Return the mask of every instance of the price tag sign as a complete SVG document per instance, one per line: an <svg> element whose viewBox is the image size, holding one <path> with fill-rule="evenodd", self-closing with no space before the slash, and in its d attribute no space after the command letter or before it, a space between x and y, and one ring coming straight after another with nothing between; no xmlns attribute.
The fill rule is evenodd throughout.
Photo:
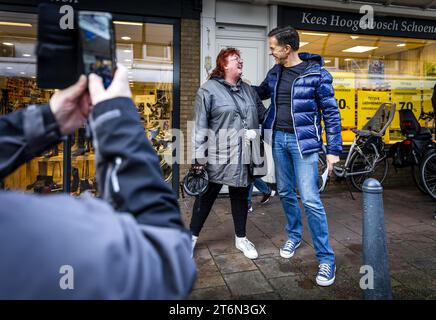
<svg viewBox="0 0 436 320"><path fill-rule="evenodd" d="M355 94L355 81L354 74L342 73L332 73L333 79L333 84L335 92L335 97L337 101L341 116L341 123L342 127L347 128L355 128L355 101L356 103Z"/></svg>
<svg viewBox="0 0 436 320"><path fill-rule="evenodd" d="M389 92L381 91L368 91L358 90L358 128L361 129L375 114L378 109L382 103L389 102Z"/></svg>
<svg viewBox="0 0 436 320"><path fill-rule="evenodd" d="M391 96L392 100L396 105L397 112L396 113L390 128L399 129L400 127L399 119L399 115L398 111L404 109L408 109L412 110L418 120L421 110L421 90L413 90L392 90L392 94Z"/></svg>

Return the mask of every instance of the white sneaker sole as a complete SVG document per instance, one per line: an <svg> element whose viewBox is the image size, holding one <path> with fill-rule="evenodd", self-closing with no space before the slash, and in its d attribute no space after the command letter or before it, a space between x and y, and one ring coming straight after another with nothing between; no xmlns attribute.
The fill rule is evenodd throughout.
<svg viewBox="0 0 436 320"><path fill-rule="evenodd" d="M296 249L301 245L301 241L299 244L297 244L293 252L289 254L282 251L282 249L280 249L280 256L287 259L292 258L295 253Z"/></svg>
<svg viewBox="0 0 436 320"><path fill-rule="evenodd" d="M316 278L316 281L319 286L329 286L333 284L335 280L335 277L334 277L330 280L326 280L328 281L322 280L318 280L320 279Z"/></svg>
<svg viewBox="0 0 436 320"><path fill-rule="evenodd" d="M256 259L258 258L258 254L256 251L256 254L251 255L253 256L248 255L238 246L235 247L239 250L243 253L244 253L244 256L250 259Z"/></svg>

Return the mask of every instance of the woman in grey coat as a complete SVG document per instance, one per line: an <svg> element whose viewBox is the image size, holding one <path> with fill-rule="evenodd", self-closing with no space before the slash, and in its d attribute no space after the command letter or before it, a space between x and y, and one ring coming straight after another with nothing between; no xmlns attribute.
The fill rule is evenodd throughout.
<svg viewBox="0 0 436 320"><path fill-rule="evenodd" d="M265 109L256 92L250 86L241 80L243 62L237 49L233 48L222 49L217 58L216 67L212 72L209 80L200 87L197 93L195 107L195 125L193 137L194 156L196 169L204 167L207 171L209 178L209 185L207 191L195 200L190 227L192 234L192 243L193 249L206 219L209 214L215 200L223 185L228 185L235 231L235 245L247 258L255 259L259 256L254 245L246 238L246 224L248 208L247 202L249 187L254 180L251 169L253 163L260 165L261 161L259 152L260 136L259 124L262 123Z"/></svg>

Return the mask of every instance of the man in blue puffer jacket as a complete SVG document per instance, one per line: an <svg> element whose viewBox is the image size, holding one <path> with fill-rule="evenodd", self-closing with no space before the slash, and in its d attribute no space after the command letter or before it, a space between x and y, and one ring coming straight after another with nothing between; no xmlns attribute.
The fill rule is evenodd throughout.
<svg viewBox="0 0 436 320"><path fill-rule="evenodd" d="M255 88L262 100L271 98L271 105L268 110L263 125L266 142L272 142L274 163L275 162L277 187L287 219L288 240L280 249L280 255L285 258L291 258L301 243L302 231L301 211L298 202L296 189L298 188L308 221L317 257L320 263L316 281L320 286L328 286L334 283L336 269L333 250L329 242L326 214L318 190L318 153L322 145L322 131L320 123L322 117L326 131L327 147L327 163L330 174L334 163L338 162L342 149L340 113L334 95L331 75L323 66L323 59L318 55L306 53L299 54L299 35L291 26L274 28L268 35L271 54L275 59L276 63L260 86Z"/></svg>

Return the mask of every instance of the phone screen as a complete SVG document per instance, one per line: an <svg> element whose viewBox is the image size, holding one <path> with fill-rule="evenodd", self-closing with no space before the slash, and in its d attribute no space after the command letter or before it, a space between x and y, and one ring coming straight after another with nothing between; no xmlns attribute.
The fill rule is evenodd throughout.
<svg viewBox="0 0 436 320"><path fill-rule="evenodd" d="M111 14L94 12L80 11L79 14L79 25L81 38L84 69L85 74L94 73L102 77L105 89L109 86L113 78L114 71L116 67L114 34Z"/></svg>

